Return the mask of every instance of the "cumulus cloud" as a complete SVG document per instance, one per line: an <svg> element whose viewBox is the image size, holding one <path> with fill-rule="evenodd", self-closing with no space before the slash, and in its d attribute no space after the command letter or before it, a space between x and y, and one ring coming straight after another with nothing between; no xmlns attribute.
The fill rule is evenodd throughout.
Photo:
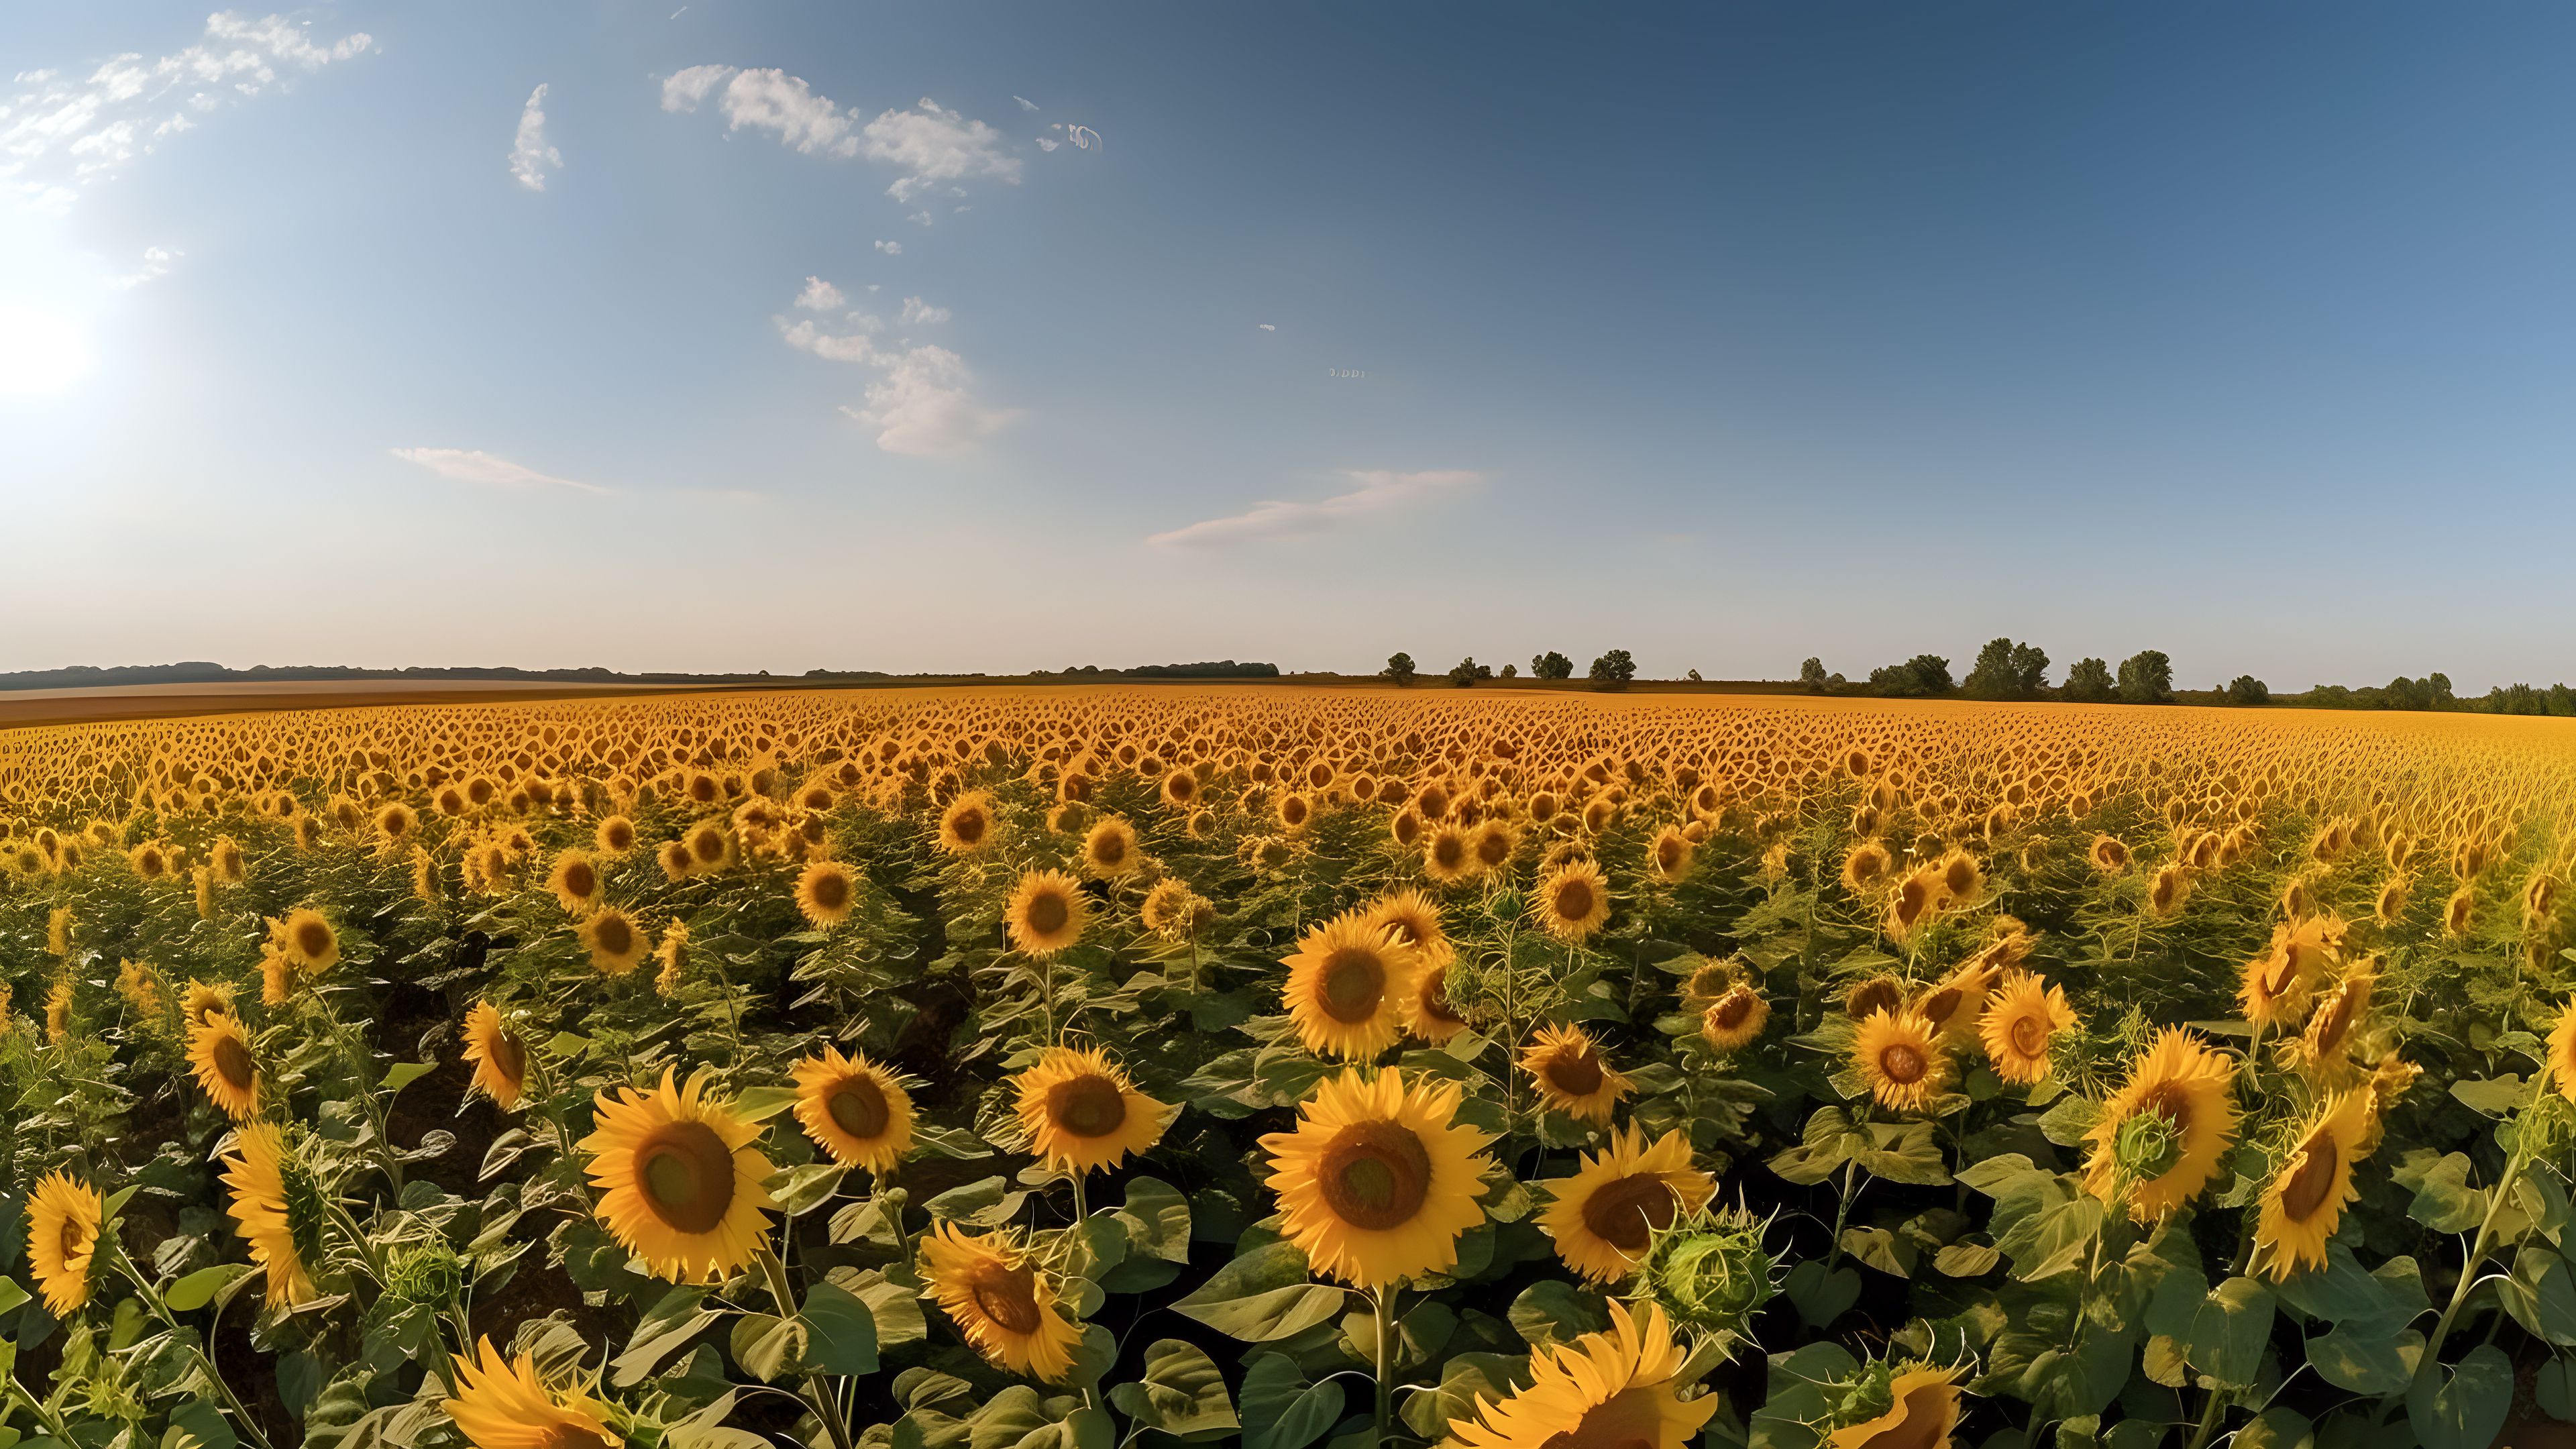
<svg viewBox="0 0 2576 1449"><path fill-rule="evenodd" d="M544 167L562 168L563 163L559 151L547 143L544 131L546 117L541 107L549 87L541 83L535 88L523 109L509 161L511 173L521 186L529 190L542 192L545 188Z"/></svg>
<svg viewBox="0 0 2576 1449"><path fill-rule="evenodd" d="M781 143L800 153L845 158L858 154L859 140L852 134L856 112L843 112L832 101L813 92L807 82L775 68L742 70L722 65L700 65L683 70L664 80L662 106L668 112L691 112L714 94L731 130L773 131Z"/></svg>
<svg viewBox="0 0 2576 1449"><path fill-rule="evenodd" d="M900 316L901 324L906 325L944 323L950 319L950 309L930 306L921 297L905 297Z"/></svg>
<svg viewBox="0 0 2576 1449"><path fill-rule="evenodd" d="M992 127L940 107L926 96L910 111L888 110L869 123L861 134L866 158L898 166L906 172L886 189L898 201L907 202L937 182L983 177L1018 185L1023 162L1002 149L1002 135Z"/></svg>
<svg viewBox="0 0 2576 1449"><path fill-rule="evenodd" d="M857 108L844 109L812 90L806 81L777 69L742 70L726 65L700 65L681 70L663 80L661 103L666 112L691 113L714 97L730 128L774 132L781 143L801 153L840 159L860 157L895 167L902 172L886 191L905 204L940 184L982 177L1018 185L1023 163L1004 148L1001 132L923 97L911 110L889 109L861 127Z"/></svg>
<svg viewBox="0 0 2576 1449"><path fill-rule="evenodd" d="M142 264L134 274L112 279L112 285L120 289L129 290L169 274L171 262L184 253L152 246L144 251Z"/></svg>
<svg viewBox="0 0 2576 1449"><path fill-rule="evenodd" d="M835 286L815 276L808 276L804 291L797 297L794 306L811 310L828 310L842 307L846 302L846 296Z"/></svg>
<svg viewBox="0 0 2576 1449"><path fill-rule="evenodd" d="M897 355L883 355L880 364L888 368L886 377L867 388L864 408L843 407L842 412L879 431L876 443L884 451L913 456L941 456L963 452L1020 416L1019 411L987 408L974 395L972 374L958 354L927 344Z"/></svg>
<svg viewBox="0 0 2576 1449"><path fill-rule="evenodd" d="M777 319L783 339L787 344L828 360L858 363L881 361L865 331L876 319L854 314L862 322L862 335L846 336L825 333L810 319L789 324L784 318Z"/></svg>
<svg viewBox="0 0 2576 1449"><path fill-rule="evenodd" d="M874 244L875 248L886 255L900 255L904 249L899 241L883 240L877 240Z"/></svg>
<svg viewBox="0 0 2576 1449"><path fill-rule="evenodd" d="M1338 531L1429 501L1468 493L1486 481L1482 473L1460 470L1402 473L1383 470L1346 470L1344 474L1362 484L1356 490L1313 502L1262 501L1242 514L1206 520L1147 538L1149 544L1168 547L1214 547Z"/></svg>
<svg viewBox="0 0 2576 1449"><path fill-rule="evenodd" d="M162 140L200 125L199 117L277 87L286 71L312 72L370 49L372 38L360 32L328 44L316 42L303 27L277 14L254 20L228 10L211 15L199 43L151 60L136 51L117 55L82 78L49 68L17 74L17 88L0 107L0 176L30 204L57 212L70 206L80 187L155 149Z"/></svg>
<svg viewBox="0 0 2576 1449"><path fill-rule="evenodd" d="M522 465L482 451L439 448L397 448L389 451L397 458L423 466L449 479L485 485L516 488L553 485L605 496L613 491L604 487L539 473Z"/></svg>

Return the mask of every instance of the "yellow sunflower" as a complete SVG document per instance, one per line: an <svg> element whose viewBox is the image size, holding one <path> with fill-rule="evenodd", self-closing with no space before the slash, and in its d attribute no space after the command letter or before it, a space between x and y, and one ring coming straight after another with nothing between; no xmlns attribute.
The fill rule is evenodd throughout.
<svg viewBox="0 0 2576 1449"><path fill-rule="evenodd" d="M704 1072L675 1087L673 1069L667 1068L657 1089L622 1088L614 1099L605 1090L596 1095L596 1129L578 1145L590 1155L588 1174L600 1193L597 1212L616 1239L667 1281L715 1281L749 1263L768 1230L766 1211L777 1206L763 1185L774 1168L754 1146L761 1128L736 1117L725 1105L706 1098Z"/></svg>
<svg viewBox="0 0 2576 1449"><path fill-rule="evenodd" d="M2354 1085L2363 1072L2351 1054L2363 1022L2367 1019L2376 977L2371 963L2365 962L2349 967L2340 983L2321 997L2301 1036L2289 1044L2293 1061L2314 1083L2331 1092Z"/></svg>
<svg viewBox="0 0 2576 1449"><path fill-rule="evenodd" d="M1285 1007L1307 1049L1318 1054L1359 1061L1370 1058L1396 1044L1402 1032L1400 1009L1413 998L1421 968L1420 952L1400 940L1394 927L1370 927L1359 913L1347 913L1308 929L1295 954L1284 961L1289 973L1282 993Z"/></svg>
<svg viewBox="0 0 2576 1449"><path fill-rule="evenodd" d="M1683 1449L1719 1409L1723 1396L1711 1393L1683 1401L1678 1376L1686 1358L1661 1309L1649 1301L1633 1311L1613 1300L1610 1329L1551 1346L1531 1362L1532 1385L1449 1423L1448 1435L1466 1449Z"/></svg>
<svg viewBox="0 0 2576 1449"><path fill-rule="evenodd" d="M1099 1049L1046 1048L1038 1063L1017 1075L1017 1117L1031 1141L1031 1150L1050 1167L1076 1174L1115 1168L1131 1154L1141 1154L1159 1141L1174 1109L1135 1090L1124 1074Z"/></svg>
<svg viewBox="0 0 2576 1449"><path fill-rule="evenodd" d="M2576 1102L2576 999L2570 1000L2548 1039L2547 1067L2554 1078L2559 1092L2571 1102Z"/></svg>
<svg viewBox="0 0 2576 1449"><path fill-rule="evenodd" d="M638 839L637 831L632 820L624 814L615 814L602 819L594 831L594 845L601 854L612 857L622 857L632 850Z"/></svg>
<svg viewBox="0 0 2576 1449"><path fill-rule="evenodd" d="M1393 927L1403 939L1419 951L1426 963L1444 962L1454 953L1442 929L1438 904L1424 891L1409 889L1379 899L1361 910L1362 920L1371 927Z"/></svg>
<svg viewBox="0 0 2576 1449"><path fill-rule="evenodd" d="M1940 982L1920 992L1907 1007L1932 1027L1946 1049L1978 1041L1978 1025L1999 970L1973 957Z"/></svg>
<svg viewBox="0 0 2576 1449"><path fill-rule="evenodd" d="M272 937L282 954L299 972L316 973L327 971L339 961L340 947L336 929L321 913L308 907L293 910L281 921L273 924Z"/></svg>
<svg viewBox="0 0 2576 1449"><path fill-rule="evenodd" d="M2366 1089L2343 1092L2321 1104L2263 1193L2259 1215L2254 1262L2278 1282L2310 1267L2324 1267L2329 1243L2344 1207L2359 1196L2352 1184L2353 1166L2367 1154L2363 1144L2371 1126L2372 1096Z"/></svg>
<svg viewBox="0 0 2576 1449"><path fill-rule="evenodd" d="M2341 922L2332 917L2311 917L2295 923L2276 924L2267 953L2245 964L2238 994L2247 1019L2259 1028L2294 1027L2303 1019L2319 976L2335 960L2345 932Z"/></svg>
<svg viewBox="0 0 2576 1449"><path fill-rule="evenodd" d="M1455 1266L1457 1236L1485 1221L1478 1199L1488 1136L1455 1120L1463 1089L1456 1083L1425 1082L1408 1088L1400 1070L1389 1067L1367 1080L1355 1068L1322 1080L1300 1108L1296 1130L1262 1137L1272 1167L1266 1183L1278 1196L1286 1232L1318 1271L1366 1290Z"/></svg>
<svg viewBox="0 0 2576 1449"><path fill-rule="evenodd" d="M252 1058L250 1038L241 1023L227 1012L211 1013L204 1023L189 1028L188 1055L193 1072L214 1105L236 1122L246 1120L256 1109L260 1078Z"/></svg>
<svg viewBox="0 0 2576 1449"><path fill-rule="evenodd" d="M580 940L589 951L593 966L603 975L622 976L634 970L647 953L648 943L645 934L624 911L610 907L600 909L585 919L579 927Z"/></svg>
<svg viewBox="0 0 2576 1449"><path fill-rule="evenodd" d="M1995 1073L2005 1081L2033 1085L2050 1075L2050 1042L2055 1033L2073 1028L2079 1021L2061 986L2049 985L2036 974L2016 970L2005 975L1979 1020L1978 1031Z"/></svg>
<svg viewBox="0 0 2576 1449"><path fill-rule="evenodd" d="M1563 864L1538 884L1536 907L1541 926L1549 933L1569 942L1579 943L1598 931L1608 917L1610 905L1608 882L1596 864L1586 858Z"/></svg>
<svg viewBox="0 0 2576 1449"><path fill-rule="evenodd" d="M266 1300L272 1307L304 1302L318 1296L309 1265L319 1253L323 1209L320 1189L310 1171L288 1147L278 1125L261 1121L242 1128L233 1143L239 1155L226 1154L220 1161L230 1169L222 1178L231 1190L230 1212L254 1262L266 1270Z"/></svg>
<svg viewBox="0 0 2576 1449"><path fill-rule="evenodd" d="M1605 1126L1610 1123L1615 1103L1631 1091L1632 1081L1607 1066L1585 1029L1578 1025L1565 1027L1541 1026L1517 1064L1532 1075L1544 1107Z"/></svg>
<svg viewBox="0 0 2576 1449"><path fill-rule="evenodd" d="M2181 1207L2205 1189L2235 1134L2239 1114L2232 1101L2233 1061L2181 1028L2167 1028L2135 1063L2128 1083L2110 1098L2088 1137L2094 1148L2085 1168L2085 1188L2107 1204L2115 1203L2124 1179L2131 1183L2131 1212L2137 1220L2148 1223Z"/></svg>
<svg viewBox="0 0 2576 1449"><path fill-rule="evenodd" d="M228 983L209 983L192 979L182 995L182 1015L190 1026L202 1025L209 1016L217 1012L231 1012L235 989Z"/></svg>
<svg viewBox="0 0 2576 1449"><path fill-rule="evenodd" d="M558 1394L546 1387L528 1353L506 1361L486 1337L479 1339L475 1356L453 1355L455 1394L440 1405L475 1449L618 1449L623 1441L607 1427L608 1408L576 1390Z"/></svg>
<svg viewBox="0 0 2576 1449"><path fill-rule="evenodd" d="M104 1217L103 1197L96 1189L58 1171L41 1178L30 1197L27 1212L27 1249L30 1266L48 1310L57 1318L66 1318L89 1302L89 1280Z"/></svg>
<svg viewBox="0 0 2576 1449"><path fill-rule="evenodd" d="M473 1065L472 1086L483 1091L502 1110L516 1110L526 1087L527 1059L524 1041L508 1027L501 1013L489 1000L478 1000L464 1023L464 1058Z"/></svg>
<svg viewBox="0 0 2576 1449"><path fill-rule="evenodd" d="M1695 844L1676 825L1665 825L1655 836L1648 847L1647 862L1649 873L1658 881L1669 883L1678 881L1688 875L1696 849Z"/></svg>
<svg viewBox="0 0 2576 1449"><path fill-rule="evenodd" d="M817 928L828 928L839 924L849 916L857 897L856 879L846 866L830 860L818 860L808 865L801 874L795 889L796 904L807 921Z"/></svg>
<svg viewBox="0 0 2576 1449"><path fill-rule="evenodd" d="M1877 1102L1898 1112L1922 1111L1950 1082L1953 1064L1930 1023L1912 1011L1891 1011L1880 1007L1861 1023L1853 1040L1853 1060Z"/></svg>
<svg viewBox="0 0 2576 1449"><path fill-rule="evenodd" d="M1651 1234L1668 1226L1677 1217L1699 1210L1715 1193L1712 1175L1692 1168L1690 1145L1681 1130L1670 1132L1649 1147L1634 1122L1613 1135L1603 1152L1581 1154L1579 1170L1572 1176L1544 1183L1554 1201L1539 1219L1567 1266L1587 1279L1606 1283L1626 1277L1644 1254Z"/></svg>
<svg viewBox="0 0 2576 1449"><path fill-rule="evenodd" d="M992 801L982 791L961 794L947 806L938 823L937 840L942 849L958 855L980 850L990 839L994 824Z"/></svg>
<svg viewBox="0 0 2576 1449"><path fill-rule="evenodd" d="M1453 823L1444 823L1431 830L1423 844L1423 867L1425 875L1436 884L1454 884L1481 872L1481 868L1471 848L1466 830Z"/></svg>
<svg viewBox="0 0 2576 1449"><path fill-rule="evenodd" d="M1088 919L1088 907L1077 880L1069 874L1048 869L1025 873L1006 905L1005 919L1011 943L1019 950L1033 956L1050 956L1076 943Z"/></svg>
<svg viewBox="0 0 2576 1449"><path fill-rule="evenodd" d="M1040 1273L1026 1254L1000 1234L969 1236L942 1220L919 1240L922 1275L928 1290L978 1352L1003 1368L1051 1382L1061 1381L1071 1372L1073 1352L1083 1331L1062 1309L1054 1283Z"/></svg>
<svg viewBox="0 0 2576 1449"><path fill-rule="evenodd" d="M909 1096L895 1076L861 1054L848 1058L827 1044L820 1055L799 1060L792 1069L797 1089L796 1116L810 1138L843 1167L863 1167L881 1175L896 1166L912 1146L913 1110Z"/></svg>
<svg viewBox="0 0 2576 1449"><path fill-rule="evenodd" d="M1413 991L1402 1002L1405 1029L1433 1045L1446 1044L1470 1027L1447 997L1446 985L1451 965L1445 960L1417 974Z"/></svg>
<svg viewBox="0 0 2576 1449"><path fill-rule="evenodd" d="M1086 834L1083 847L1083 865L1088 874L1105 879L1122 878L1137 869L1143 859L1137 845L1137 832L1125 820L1113 817L1100 820Z"/></svg>
<svg viewBox="0 0 2576 1449"><path fill-rule="evenodd" d="M1917 1363L1895 1374L1889 1385L1893 1405L1885 1414L1834 1430L1822 1449L1947 1449L1960 1416L1960 1391L1955 1381L1958 1371Z"/></svg>
<svg viewBox="0 0 2576 1449"><path fill-rule="evenodd" d="M1721 1052L1730 1052L1741 1048L1759 1037L1767 1024L1770 1008L1766 999L1747 983L1738 983L1709 1004L1702 1013L1701 1036L1710 1046Z"/></svg>
<svg viewBox="0 0 2576 1449"><path fill-rule="evenodd" d="M292 1000L296 974L292 962L271 944L264 948L260 966L263 982L261 999L264 1006L282 1005Z"/></svg>

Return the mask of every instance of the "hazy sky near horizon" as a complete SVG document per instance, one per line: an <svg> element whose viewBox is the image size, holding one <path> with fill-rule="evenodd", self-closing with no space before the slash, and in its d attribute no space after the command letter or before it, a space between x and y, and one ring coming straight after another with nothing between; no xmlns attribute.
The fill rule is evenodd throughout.
<svg viewBox="0 0 2576 1449"><path fill-rule="evenodd" d="M2057 662L2162 648L2188 688L2250 672L2283 689L2445 670L2460 690L2576 678L2576 90L2576 11L2526 0L2456 6L2325 3L1113 4L321 4L291 11L20 0L1 17L0 450L11 601L0 669L166 662L1006 671L1231 657L1363 672L1402 648L1427 669L1628 647L1645 674L1786 678L1808 654L1849 675L1924 651L1965 663L1994 634L2032 640Z"/></svg>

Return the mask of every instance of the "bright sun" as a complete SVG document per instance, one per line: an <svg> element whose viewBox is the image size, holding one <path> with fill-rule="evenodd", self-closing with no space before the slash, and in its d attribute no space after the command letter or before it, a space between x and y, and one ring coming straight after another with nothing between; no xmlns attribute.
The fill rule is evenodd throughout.
<svg viewBox="0 0 2576 1449"><path fill-rule="evenodd" d="M67 316L0 298L0 395L30 395L57 392L87 371L92 361L88 343L79 326Z"/></svg>

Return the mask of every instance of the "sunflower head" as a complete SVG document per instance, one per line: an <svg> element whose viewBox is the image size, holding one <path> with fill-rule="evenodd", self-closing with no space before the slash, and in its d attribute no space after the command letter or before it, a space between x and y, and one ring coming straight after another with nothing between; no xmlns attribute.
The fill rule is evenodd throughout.
<svg viewBox="0 0 2576 1449"><path fill-rule="evenodd" d="M1692 1166L1689 1142L1681 1130L1670 1132L1650 1146L1633 1122L1596 1154L1582 1154L1576 1174L1544 1184L1554 1200L1539 1220L1568 1266L1585 1278L1605 1283L1627 1277L1645 1256L1655 1235L1705 1205L1716 1189L1713 1178Z"/></svg>
<svg viewBox="0 0 2576 1449"><path fill-rule="evenodd" d="M609 1409L577 1390L550 1387L539 1373L532 1353L505 1360L486 1337L478 1340L474 1356L452 1356L455 1396L442 1401L441 1408L476 1449L619 1449L623 1441L608 1427Z"/></svg>
<svg viewBox="0 0 2576 1449"><path fill-rule="evenodd" d="M643 930L623 910L605 906L582 921L579 931L581 942L588 948L593 966L603 975L622 976L634 970L647 952L647 939Z"/></svg>
<svg viewBox="0 0 2576 1449"><path fill-rule="evenodd" d="M1719 1394L1682 1399L1684 1355L1661 1308L1649 1301L1632 1313L1626 1303L1611 1302L1611 1326L1533 1356L1530 1386L1448 1424L1451 1439L1467 1449L1522 1449L1526 1446L1552 1446L1556 1449L1684 1449L1721 1406Z"/></svg>
<svg viewBox="0 0 2576 1449"><path fill-rule="evenodd" d="M1370 1080L1354 1070L1322 1079L1300 1109L1296 1130L1261 1138L1272 1165L1267 1184L1279 1195L1286 1232L1321 1273L1367 1290L1455 1265L1457 1236L1485 1220L1477 1200L1486 1135L1455 1120L1462 1089L1457 1083L1407 1082L1399 1069L1387 1068Z"/></svg>
<svg viewBox="0 0 2576 1449"><path fill-rule="evenodd" d="M2050 985L2034 974L2015 970L2004 975L1978 1022L1978 1034L1997 1075L2007 1081L2027 1085L2043 1081L2050 1073L2050 1046L2057 1033L2076 1027L2078 1019L2061 986Z"/></svg>
<svg viewBox="0 0 2576 1449"><path fill-rule="evenodd" d="M238 1020L224 1012L212 1012L202 1024L190 1028L188 1054L193 1072L213 1104L236 1122L247 1120L257 1108L260 1078L254 1062L249 1035Z"/></svg>
<svg viewBox="0 0 2576 1449"><path fill-rule="evenodd" d="M1709 1004L1701 1013L1701 1037L1718 1052L1734 1052L1757 1039L1767 1025L1770 1009L1768 1001L1749 983L1738 983Z"/></svg>
<svg viewBox="0 0 2576 1449"><path fill-rule="evenodd" d="M1055 1285L1030 1254L1004 1233L968 1236L950 1222L941 1221L920 1239L921 1272L926 1288L977 1351L1004 1368L1052 1383L1068 1377L1083 1330L1065 1313Z"/></svg>
<svg viewBox="0 0 2576 1449"><path fill-rule="evenodd" d="M1932 1023L1914 1012L1878 1009L1859 1025L1852 1044L1853 1062L1879 1104L1897 1112L1920 1112L1942 1093L1950 1081L1953 1064Z"/></svg>
<svg viewBox="0 0 2576 1449"><path fill-rule="evenodd" d="M524 1041L510 1029L497 1007L487 999L482 999L470 1010L464 1025L464 1058L473 1065L472 1085L492 1099L503 1110L516 1110L526 1087L528 1061Z"/></svg>
<svg viewBox="0 0 2576 1449"><path fill-rule="evenodd" d="M1117 879L1133 873L1142 862L1136 830L1124 819L1109 817L1096 822L1085 836L1083 846L1083 864L1086 872L1102 879Z"/></svg>
<svg viewBox="0 0 2576 1449"><path fill-rule="evenodd" d="M27 1253L33 1274L47 1306L56 1318L66 1318L89 1302L91 1272L103 1228L104 1203L98 1190L58 1171L42 1177L30 1195L27 1211Z"/></svg>
<svg viewBox="0 0 2576 1449"><path fill-rule="evenodd" d="M2087 1137L2094 1147L2085 1167L2085 1188L2108 1205L2126 1200L2133 1216L2142 1222L2155 1221L2184 1205L2206 1187L2235 1136L2238 1117L2231 1091L2235 1070L2232 1058L2207 1047L2188 1031L2170 1027L2135 1061L2129 1081L2105 1103L2102 1116Z"/></svg>
<svg viewBox="0 0 2576 1449"><path fill-rule="evenodd" d="M1519 1061L1521 1068L1530 1074L1545 1108L1608 1126L1616 1102L1633 1090L1631 1080L1609 1067L1589 1035L1581 1026L1542 1026Z"/></svg>
<svg viewBox="0 0 2576 1449"><path fill-rule="evenodd" d="M1947 1449L1960 1416L1959 1367L1941 1368L1921 1361L1884 1360L1865 1366L1855 1376L1827 1387L1828 1423L1833 1426L1823 1440L1826 1449Z"/></svg>
<svg viewBox="0 0 2576 1449"><path fill-rule="evenodd" d="M335 926L319 912L308 906L291 911L284 919L272 923L272 940L282 954L301 972L317 973L329 970L340 958L340 942Z"/></svg>
<svg viewBox="0 0 2576 1449"><path fill-rule="evenodd" d="M587 1171L598 1192L598 1213L616 1239L667 1281L716 1281L748 1264L768 1229L767 1211L778 1206L763 1186L773 1167L754 1145L761 1130L706 1095L703 1073L678 1086L668 1067L658 1087L596 1094L596 1129L578 1145L589 1155Z"/></svg>
<svg viewBox="0 0 2576 1449"><path fill-rule="evenodd" d="M894 1168L912 1147L913 1111L909 1095L896 1077L864 1056L846 1057L828 1044L819 1055L798 1061L793 1070L797 1093L796 1116L810 1138L843 1166L862 1167L881 1174Z"/></svg>
<svg viewBox="0 0 2576 1449"><path fill-rule="evenodd" d="M2368 1151L2364 1144L2371 1126L2372 1098L2367 1090L2351 1090L2324 1101L2310 1118L2263 1193L2255 1246L2256 1264L2277 1281L2326 1264L2328 1245L2344 1207L2358 1196L2352 1184L2353 1167Z"/></svg>
<svg viewBox="0 0 2576 1449"><path fill-rule="evenodd" d="M1747 1337L1749 1321L1773 1295L1775 1261L1762 1247L1769 1224L1740 1209L1703 1210L1680 1215L1654 1233L1642 1260L1637 1285L1639 1293L1659 1305L1677 1325L1729 1339Z"/></svg>
<svg viewBox="0 0 2576 1449"><path fill-rule="evenodd" d="M1072 1174L1114 1169L1129 1156L1149 1150L1160 1138L1173 1109L1135 1090L1124 1073L1100 1051L1057 1047L1045 1050L1039 1062L1018 1076L1017 1115L1036 1155L1049 1166Z"/></svg>
<svg viewBox="0 0 2576 1449"><path fill-rule="evenodd" d="M1542 929L1564 941L1579 943L1598 931L1608 918L1610 907L1609 885L1596 863L1584 858L1559 867L1541 881L1531 901Z"/></svg>
<svg viewBox="0 0 2576 1449"><path fill-rule="evenodd" d="M846 865L826 859L809 863L799 877L795 890L795 900L800 912L817 929L828 929L839 924L849 916L857 900L858 889L856 877Z"/></svg>
<svg viewBox="0 0 2576 1449"><path fill-rule="evenodd" d="M1351 911L1308 929L1296 953L1285 960L1288 971L1282 999L1303 1043L1312 1052L1356 1061L1373 1057L1401 1039L1404 1009L1415 995L1423 965L1421 953L1389 925L1372 927L1365 915Z"/></svg>
<svg viewBox="0 0 2576 1449"><path fill-rule="evenodd" d="M1017 949L1032 956L1050 956L1073 945L1081 935L1088 918L1088 906L1077 879L1061 871L1039 870L1025 873L1006 905L1004 917L1010 941Z"/></svg>

